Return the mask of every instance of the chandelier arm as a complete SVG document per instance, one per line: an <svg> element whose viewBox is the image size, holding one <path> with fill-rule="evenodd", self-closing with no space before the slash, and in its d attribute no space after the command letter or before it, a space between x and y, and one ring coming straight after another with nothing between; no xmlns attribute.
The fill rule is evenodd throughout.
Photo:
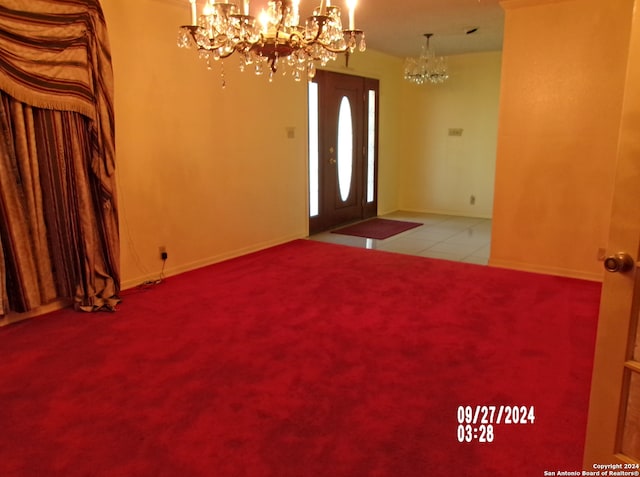
<svg viewBox="0 0 640 477"><path fill-rule="evenodd" d="M305 41L303 36L299 31L295 30L290 33L290 39L293 45L297 46L302 47L306 46Z"/></svg>
<svg viewBox="0 0 640 477"><path fill-rule="evenodd" d="M348 45L342 48L331 47L331 45L323 42L318 42L322 47L329 51L333 53L345 53L351 50ZM363 34L363 30L344 30L343 33L349 33L353 38L357 38L357 36Z"/></svg>
<svg viewBox="0 0 640 477"><path fill-rule="evenodd" d="M211 51L214 50L222 48L224 44L225 43L221 42L218 44L214 44L210 43L209 45L203 47L203 46L198 45L198 49L201 50Z"/></svg>
<svg viewBox="0 0 640 477"><path fill-rule="evenodd" d="M209 48L198 46L197 49L199 51L204 51L209 52L215 50L220 50L221 46L217 47L213 47ZM232 55L235 51L235 50L236 49L232 50L227 53L223 54L219 52L219 57L216 59L223 59L227 58Z"/></svg>
<svg viewBox="0 0 640 477"><path fill-rule="evenodd" d="M324 28L326 24L329 17L325 15L315 15L310 17L318 22L318 28L314 38L309 41L308 40L308 44L318 43L324 46L319 40L320 36L324 32Z"/></svg>
<svg viewBox="0 0 640 477"><path fill-rule="evenodd" d="M335 48L330 46L330 45L320 42L319 42L322 46L323 48L332 53L344 53L350 50L348 46L346 46L342 48Z"/></svg>
<svg viewBox="0 0 640 477"><path fill-rule="evenodd" d="M202 46L197 42L196 35L199 30L207 31L201 27L188 25L186 28L198 50L204 50L209 51L221 48L224 44L227 39L226 35L217 34L216 38L220 38L219 43L213 43L211 37L208 38L209 44L210 45ZM181 27L185 29L185 26Z"/></svg>

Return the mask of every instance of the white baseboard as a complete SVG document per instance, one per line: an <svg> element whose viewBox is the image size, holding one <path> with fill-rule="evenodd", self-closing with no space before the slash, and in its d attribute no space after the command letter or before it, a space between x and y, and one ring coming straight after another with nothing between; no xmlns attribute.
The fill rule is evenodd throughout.
<svg viewBox="0 0 640 477"><path fill-rule="evenodd" d="M405 208L401 208L393 211L385 212L383 213L387 214L397 212L403 212L418 213L427 214L444 215L460 217L466 217L484 219L490 219L493 217L489 215L464 213L459 211L440 210L432 209L419 209ZM379 215L383 215L381 212Z"/></svg>
<svg viewBox="0 0 640 477"><path fill-rule="evenodd" d="M554 267L543 266L539 265L520 262L509 261L490 258L488 264L490 266L495 267L535 273L565 277L598 282L603 282L603 273L591 272Z"/></svg>
<svg viewBox="0 0 640 477"><path fill-rule="evenodd" d="M271 240L258 243L245 247L228 251L217 255L172 267L165 268L163 272L164 277L169 277L217 263L261 250L285 243L293 240L305 238L306 236L296 235L284 236ZM124 290L137 287L148 281L152 282L159 279L157 274L153 275L146 275L126 280L121 283L121 289Z"/></svg>

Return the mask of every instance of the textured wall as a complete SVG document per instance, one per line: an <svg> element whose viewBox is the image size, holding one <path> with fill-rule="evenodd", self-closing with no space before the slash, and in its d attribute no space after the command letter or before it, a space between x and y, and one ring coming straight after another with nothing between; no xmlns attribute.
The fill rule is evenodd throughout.
<svg viewBox="0 0 640 477"><path fill-rule="evenodd" d="M606 246L629 36L632 1L570 0L548 1L513 0L504 2L506 17L503 57L491 260L492 265L597 279L602 277L602 265L597 260L598 248Z"/></svg>

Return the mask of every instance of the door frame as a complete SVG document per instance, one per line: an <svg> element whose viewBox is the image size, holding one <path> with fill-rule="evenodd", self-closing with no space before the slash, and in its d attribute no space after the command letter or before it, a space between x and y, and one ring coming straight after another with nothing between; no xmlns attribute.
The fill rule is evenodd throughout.
<svg viewBox="0 0 640 477"><path fill-rule="evenodd" d="M319 210L317 215L312 216L308 206L308 231L309 235L332 229L346 223L377 216L378 192L378 149L379 127L379 80L371 78L325 70L319 70L312 82L318 84L318 152L318 200ZM338 187L337 170L335 166L335 158L330 151L330 145L324 142L328 135L327 128L334 127L333 121L328 115L327 98L331 93L328 88L339 88L341 80L352 85L355 78L359 81L358 104L351 107L361 115L353 122L360 127L354 127L354 137L357 133L359 137L354 143L354 174L355 180L352 187L356 194L354 205L358 210L345 216L330 210L329 204L337 203L337 194L333 189ZM373 200L367 201L369 163L372 155L373 193ZM373 91L374 111L373 125L369 117L369 91ZM308 123L308 147L311 148L311 125ZM369 144L370 125L374 126L372 144ZM309 148L309 173L312 169L311 158L313 154ZM311 173L308 180L308 191L317 190L311 186ZM334 166L327 165L327 160L334 159ZM333 181L333 186L329 188L328 181ZM328 190L334 197L323 196L328 194ZM347 85L342 89L348 89Z"/></svg>

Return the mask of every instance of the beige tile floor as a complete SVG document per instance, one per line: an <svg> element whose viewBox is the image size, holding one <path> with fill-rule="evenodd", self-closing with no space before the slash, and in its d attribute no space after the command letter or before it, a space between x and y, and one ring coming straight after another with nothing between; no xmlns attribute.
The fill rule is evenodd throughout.
<svg viewBox="0 0 640 477"><path fill-rule="evenodd" d="M491 220L487 219L409 212L396 212L380 217L389 219L402 220L423 223L421 226L383 240L369 239L325 232L310 236L310 239L319 241L406 254L486 265L489 258L491 235Z"/></svg>

